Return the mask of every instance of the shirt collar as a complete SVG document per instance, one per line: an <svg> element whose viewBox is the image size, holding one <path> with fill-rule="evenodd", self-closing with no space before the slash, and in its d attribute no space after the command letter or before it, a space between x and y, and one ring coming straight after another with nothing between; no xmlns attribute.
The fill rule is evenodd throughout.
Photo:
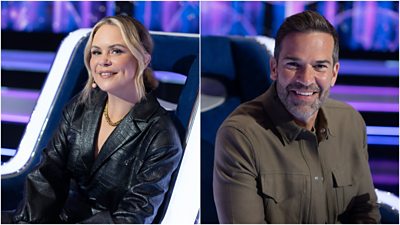
<svg viewBox="0 0 400 225"><path fill-rule="evenodd" d="M280 135L282 139L283 144L288 144L295 140L305 129L297 125L294 120L294 117L289 113L280 100L277 94L276 87L276 82L274 82L264 95L263 103L266 114L270 117L272 122ZM328 135L333 135L333 132L328 125L329 123L329 119L327 116L325 107L324 106L319 110L316 122L316 132L319 142L328 139Z"/></svg>
<svg viewBox="0 0 400 225"><path fill-rule="evenodd" d="M329 138L329 136L334 136L334 134L333 127L328 125L333 123L329 121L331 121L329 118L325 105L323 105L320 109L317 116L316 123L316 132L318 139L319 143L320 142Z"/></svg>

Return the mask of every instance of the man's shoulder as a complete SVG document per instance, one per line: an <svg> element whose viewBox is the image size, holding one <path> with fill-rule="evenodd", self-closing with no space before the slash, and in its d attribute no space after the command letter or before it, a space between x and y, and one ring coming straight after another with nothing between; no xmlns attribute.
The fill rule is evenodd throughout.
<svg viewBox="0 0 400 225"><path fill-rule="evenodd" d="M224 122L223 126L243 127L250 126L254 125L254 123L259 123L259 121L265 117L265 115L262 95L260 96L247 102L243 103L236 108L227 118Z"/></svg>
<svg viewBox="0 0 400 225"><path fill-rule="evenodd" d="M350 105L344 102L328 98L324 105L323 106L324 113L329 117L336 120L336 121L340 121L340 120L344 121L347 119L356 119L356 121L363 121L361 114L355 109Z"/></svg>
<svg viewBox="0 0 400 225"><path fill-rule="evenodd" d="M358 113L352 106L344 102L340 101L330 98L329 97L323 106L326 110L329 110L334 112L351 113Z"/></svg>

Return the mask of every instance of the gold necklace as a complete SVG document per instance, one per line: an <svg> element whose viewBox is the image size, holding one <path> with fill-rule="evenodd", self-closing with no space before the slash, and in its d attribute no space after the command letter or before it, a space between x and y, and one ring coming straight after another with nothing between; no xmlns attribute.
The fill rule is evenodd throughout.
<svg viewBox="0 0 400 225"><path fill-rule="evenodd" d="M109 125L114 127L120 124L124 117L116 122L115 123L111 121L111 120L108 114L108 102L107 100L103 113L105 117L106 121Z"/></svg>

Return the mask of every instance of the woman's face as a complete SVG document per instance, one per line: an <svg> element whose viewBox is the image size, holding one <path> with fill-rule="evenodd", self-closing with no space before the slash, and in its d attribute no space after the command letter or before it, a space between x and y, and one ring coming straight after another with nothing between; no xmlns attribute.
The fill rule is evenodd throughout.
<svg viewBox="0 0 400 225"><path fill-rule="evenodd" d="M96 83L102 90L114 95L122 97L135 93L134 78L138 66L137 61L128 48L122 37L121 31L117 26L105 24L101 26L97 31L93 38L91 49L90 69L93 77Z"/></svg>

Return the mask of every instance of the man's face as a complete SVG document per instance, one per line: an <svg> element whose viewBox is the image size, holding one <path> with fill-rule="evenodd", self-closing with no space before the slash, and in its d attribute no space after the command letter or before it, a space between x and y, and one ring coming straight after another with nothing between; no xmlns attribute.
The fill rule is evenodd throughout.
<svg viewBox="0 0 400 225"><path fill-rule="evenodd" d="M298 120L306 124L311 118L315 118L319 109L329 95L330 88L335 84L339 67L338 63L333 64L333 56L334 42L333 38L330 34L319 32L309 32L307 33L290 33L284 38L281 44L281 49L278 61L273 57L270 62L271 70L271 79L276 81L276 86L278 95L281 101L289 112Z"/></svg>

